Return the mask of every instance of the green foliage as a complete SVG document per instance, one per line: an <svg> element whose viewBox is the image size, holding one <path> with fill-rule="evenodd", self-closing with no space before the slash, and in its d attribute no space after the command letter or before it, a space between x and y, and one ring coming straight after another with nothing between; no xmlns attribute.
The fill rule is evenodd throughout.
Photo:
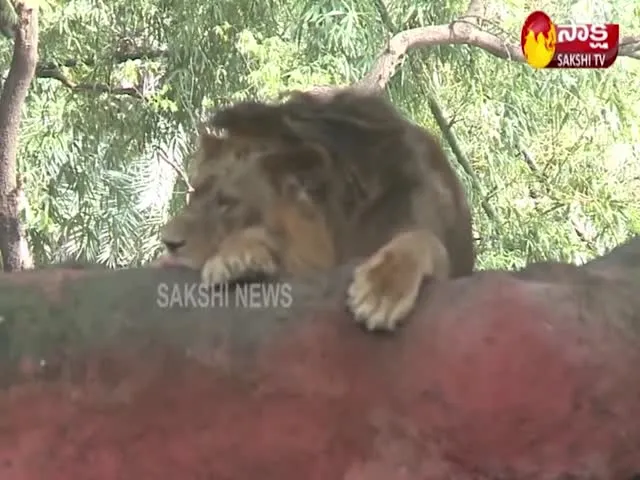
<svg viewBox="0 0 640 480"><path fill-rule="evenodd" d="M175 171L183 168L192 148L196 126L211 108L250 96L273 98L281 92L321 84L344 84L362 78L395 30L450 22L465 10L466 2L455 0L432 2L343 0L179 2L168 0L53 0L46 3L41 14L41 61L61 64L60 70L76 91L54 78L38 78L32 87L21 132L19 163L31 209L26 226L37 262L46 263L71 257L116 266L139 265L158 254L158 227L182 204L186 187ZM392 99L414 120L436 130L426 97L436 96L485 193L478 191L450 153L473 203L481 268L517 267L534 260L557 259L583 262L640 231L640 89L636 88L640 61L621 58L607 71L536 71L524 65L502 60L474 47L451 45L413 51L388 87ZM517 44L521 23L530 11L542 8L556 20L622 21L622 32L640 32L640 16L627 15L638 5L632 0L563 2L507 0L491 5L485 28ZM96 86L139 90L145 98L95 91ZM0 64L8 65L12 45L0 40ZM488 218L481 201L489 202L497 218ZM136 58L135 51L149 52L148 58Z"/></svg>

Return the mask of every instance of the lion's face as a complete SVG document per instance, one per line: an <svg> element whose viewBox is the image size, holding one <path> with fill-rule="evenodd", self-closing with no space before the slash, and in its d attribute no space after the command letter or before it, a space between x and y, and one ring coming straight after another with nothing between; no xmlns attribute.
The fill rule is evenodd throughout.
<svg viewBox="0 0 640 480"><path fill-rule="evenodd" d="M161 229L161 238L167 250L168 263L182 265L197 269L201 268L205 261L216 253L221 241L246 228L264 224L266 214L278 198L278 192L265 173L261 160L268 149L268 145L246 140L222 138L204 134L200 138L200 146L189 169L189 180L193 189L186 206Z"/></svg>

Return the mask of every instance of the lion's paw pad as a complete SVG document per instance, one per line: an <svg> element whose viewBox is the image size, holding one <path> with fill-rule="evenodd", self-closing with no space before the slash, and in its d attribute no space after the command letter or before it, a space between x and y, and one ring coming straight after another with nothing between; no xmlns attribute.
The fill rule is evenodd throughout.
<svg viewBox="0 0 640 480"><path fill-rule="evenodd" d="M394 330L401 321L409 314L415 303L421 283L421 277L415 265L408 266L394 260L392 252L380 252L355 269L353 280L347 291L347 304L354 316L356 321L363 324L370 330Z"/></svg>

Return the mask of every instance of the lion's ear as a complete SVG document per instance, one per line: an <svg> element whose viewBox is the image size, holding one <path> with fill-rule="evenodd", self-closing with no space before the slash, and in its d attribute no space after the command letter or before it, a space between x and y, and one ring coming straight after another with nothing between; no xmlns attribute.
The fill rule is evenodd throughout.
<svg viewBox="0 0 640 480"><path fill-rule="evenodd" d="M299 146L267 154L262 157L262 167L277 188L283 192L291 192L292 185L296 185L311 194L319 191L325 185L329 178L330 168L330 158L328 152L321 148L313 145L299 145Z"/></svg>
<svg viewBox="0 0 640 480"><path fill-rule="evenodd" d="M220 110L211 119L210 124L216 128L226 130L232 135L239 135L260 138L286 137L288 129L284 110L277 105L271 105L259 102L241 102Z"/></svg>

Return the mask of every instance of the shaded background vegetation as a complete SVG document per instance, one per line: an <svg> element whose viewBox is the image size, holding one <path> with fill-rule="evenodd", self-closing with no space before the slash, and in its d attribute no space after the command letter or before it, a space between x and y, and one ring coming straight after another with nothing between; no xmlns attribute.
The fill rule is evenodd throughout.
<svg viewBox="0 0 640 480"><path fill-rule="evenodd" d="M23 213L29 241L36 263L45 264L71 258L117 266L141 265L158 255L158 228L183 201L186 188L179 175L192 150L196 123L213 107L245 97L272 98L283 90L354 82L365 74L395 29L448 23L466 11L467 1L414 2L409 0L329 0L178 2L167 0L49 0L41 4L40 64L28 98L22 124L18 162L29 205ZM553 259L582 262L640 232L640 60L620 57L611 69L600 71L535 71L526 65L499 59L475 47L452 45L414 50L388 85L388 94L412 119L437 131L428 98L436 99L479 180L479 189L451 155L473 203L480 268L517 267L534 260ZM517 44L522 23L530 11L543 8L558 24L567 21L620 22L622 33L640 32L640 7L634 0L590 1L495 1L487 8L485 28ZM6 75L11 55L11 41L0 40L0 75ZM496 215L489 217L483 201Z"/></svg>

